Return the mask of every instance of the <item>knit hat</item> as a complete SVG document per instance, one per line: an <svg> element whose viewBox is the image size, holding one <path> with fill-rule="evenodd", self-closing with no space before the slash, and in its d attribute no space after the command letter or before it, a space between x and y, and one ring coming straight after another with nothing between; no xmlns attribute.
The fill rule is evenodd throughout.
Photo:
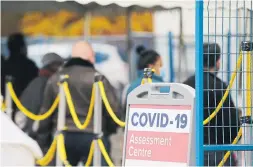
<svg viewBox="0 0 253 167"><path fill-rule="evenodd" d="M42 61L42 66L44 67L49 65L55 62L63 63L64 61L64 59L57 54L55 53L47 53L47 54L43 56Z"/></svg>

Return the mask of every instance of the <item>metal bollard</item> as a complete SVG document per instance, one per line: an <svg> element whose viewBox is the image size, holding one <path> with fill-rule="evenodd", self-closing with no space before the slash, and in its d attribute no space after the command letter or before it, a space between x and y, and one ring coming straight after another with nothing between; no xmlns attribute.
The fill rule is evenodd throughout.
<svg viewBox="0 0 253 167"><path fill-rule="evenodd" d="M246 107L242 109L241 125L242 123L242 139L241 137L242 144L249 145L253 145L253 131L252 133L253 126L252 109L251 110L251 115L249 115L247 114L247 110L251 107L252 108L252 102L250 106L248 103L247 104L248 95L249 97L251 93L252 99L253 95L252 90L253 86L251 84L251 90L248 90L250 88L247 88L247 82L249 82L252 84L252 77L250 82L249 79L247 76L247 73L249 73L248 68L249 68L247 62L248 64L247 58L248 54L253 51L253 44L252 42L244 41L246 42L242 42L241 45L242 50L244 53L242 64L242 68L244 72L243 72L242 76L243 80L243 89L245 89L246 91L247 92L243 94L244 104L242 105ZM253 150L251 151L243 151L242 154L242 164L244 164L247 166L252 166L253 164ZM251 61L253 61L253 57L252 56ZM251 65L251 72L252 70L252 63Z"/></svg>
<svg viewBox="0 0 253 167"><path fill-rule="evenodd" d="M98 136L102 134L102 99L100 93L98 82L102 80L103 76L97 73L95 75L95 96L94 113L94 124L93 122L94 130L94 134L98 135ZM95 146L94 148L93 165L94 166L101 166L102 158L102 157L99 146L97 141L96 139L94 146Z"/></svg>
<svg viewBox="0 0 253 167"><path fill-rule="evenodd" d="M141 84L143 84L150 83L150 79L152 82L152 78L154 71L154 70L150 68L145 68L144 71L144 76L141 82Z"/></svg>
<svg viewBox="0 0 253 167"><path fill-rule="evenodd" d="M11 76L6 76L6 80L5 93L6 108L6 112L8 116L12 119L12 113L13 109L12 100L8 87L7 83L10 82L14 81L13 80L13 77Z"/></svg>
<svg viewBox="0 0 253 167"><path fill-rule="evenodd" d="M57 127L57 131L56 135L61 131L63 130L65 126L66 108L66 100L63 86L62 85L60 85L59 92L60 97L59 106L58 114ZM60 159L60 145L57 140L57 144L56 161L56 166L62 166L62 163ZM61 75L60 78L60 83L62 84L65 80L66 82L66 78L65 75Z"/></svg>

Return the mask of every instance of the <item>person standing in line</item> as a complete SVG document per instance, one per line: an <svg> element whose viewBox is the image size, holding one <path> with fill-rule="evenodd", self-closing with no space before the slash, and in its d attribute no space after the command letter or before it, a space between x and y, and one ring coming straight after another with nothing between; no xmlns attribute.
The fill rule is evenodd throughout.
<svg viewBox="0 0 253 167"><path fill-rule="evenodd" d="M127 91L127 95L134 89L140 85L142 85L141 84L143 77L143 70L146 68L151 68L155 70L155 71L152 77L152 82L164 82L161 76L160 75L160 69L162 68L163 64L161 56L155 51L153 50L148 50L143 46L139 46L136 48L136 52L139 56L138 67L138 78L131 83Z"/></svg>
<svg viewBox="0 0 253 167"><path fill-rule="evenodd" d="M121 105L125 112L126 109L127 99L128 94L132 91L137 87L141 85L142 80L144 76L144 69L147 68L151 68L155 70L154 74L152 76L152 82L164 82L162 77L160 75L161 71L160 69L162 68L163 64L161 56L155 51L146 49L144 46L141 45L136 48L136 52L139 56L138 65L138 72L137 70L138 76L139 77L130 84L126 86L123 92L122 96Z"/></svg>
<svg viewBox="0 0 253 167"><path fill-rule="evenodd" d="M13 77L13 81L12 81L15 93L19 98L23 91L27 86L34 78L38 76L38 69L34 62L31 60L27 58L27 48L25 38L23 34L19 33L15 33L11 35L10 35L7 43L10 55L6 62L5 63L4 71L2 71L6 76L10 76ZM12 110L16 111L16 106L14 105ZM12 116L12 119L14 119L15 113L15 111ZM5 90L5 85L3 85L3 90Z"/></svg>
<svg viewBox="0 0 253 167"><path fill-rule="evenodd" d="M203 84L204 92L204 119L208 118L216 108L219 103L224 95L227 88L227 85L221 79L217 77L218 72L220 68L220 59L221 53L219 45L215 43L205 43L203 47L204 65L204 86ZM223 103L223 106L214 119L211 120L204 128L204 144L208 145L213 144L231 144L236 136L238 132L240 127L239 116L239 110L235 106L230 94ZM206 166L217 166L222 159L226 152L224 151L217 151L213 152L204 152L204 159L205 157L204 164ZM195 88L195 75L193 75L184 82L183 83L192 87ZM233 155L226 161L225 166L236 166L236 161Z"/></svg>
<svg viewBox="0 0 253 167"><path fill-rule="evenodd" d="M94 67L95 59L95 55L93 50L90 44L83 41L79 41L73 45L72 52L72 56L63 66L60 71L54 74L48 81L45 90L44 98L42 106L40 110L40 114L45 113L51 106L58 93L59 88L57 84L59 80L61 74L69 75L68 82L70 91L75 109L80 122L84 122L86 120L87 114L90 104L92 89L93 84L96 71ZM92 141L96 136L93 132L94 125L92 120L88 127L84 130L79 130L74 123L71 115L67 106L66 121L67 131L64 132L65 138L65 146L69 161L71 165L76 166L80 160L81 161L86 162ZM116 132L118 126L114 122L106 110L104 104L102 108L103 115L102 119L103 135L102 139L107 151L110 155L110 143L109 139L110 135ZM102 81L104 85L107 97L113 110L118 117L121 115L120 110L120 104L117 99L116 94L114 89L107 79L104 77ZM45 120L40 122L38 132L40 134L47 133L48 129L53 129L53 133L56 131L57 121L57 111L51 117ZM108 166L104 158L102 158L102 166ZM48 146L52 143L39 143L42 145ZM48 141L46 140L39 140L42 141Z"/></svg>
<svg viewBox="0 0 253 167"><path fill-rule="evenodd" d="M39 72L39 76L32 80L27 87L23 92L20 97L21 104L26 107L29 111L36 115L38 115L43 99L45 87L48 80L63 64L65 60L55 53L48 53L44 55L42 59L42 63L43 67L41 68ZM40 133L39 135L36 131L36 127L32 126L34 125L34 121L26 116L20 111L18 110L15 116L15 123L25 132L31 137L36 140L40 138ZM52 140L51 134L50 129L47 134L42 134L48 136L49 141L47 142L51 142Z"/></svg>

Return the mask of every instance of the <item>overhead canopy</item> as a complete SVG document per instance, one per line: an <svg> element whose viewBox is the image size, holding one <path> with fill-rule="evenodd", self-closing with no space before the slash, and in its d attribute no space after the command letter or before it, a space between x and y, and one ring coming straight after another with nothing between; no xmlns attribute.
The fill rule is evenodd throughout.
<svg viewBox="0 0 253 167"><path fill-rule="evenodd" d="M121 0L79 0L71 1L59 0L54 1L1 1L1 12L9 12L22 13L32 11L56 11L64 9L67 10L79 13L92 12L92 14L121 14L125 11L129 9L135 11L140 12L145 10L154 11L166 10L180 7L181 8L187 10L195 10L195 0L182 1L182 0L167 1L161 0L127 0L129 1ZM242 0L234 1L222 1L204 0L204 8L207 9L223 8L227 9L230 8L234 9L243 8L252 9L252 1L240 1Z"/></svg>
<svg viewBox="0 0 253 167"><path fill-rule="evenodd" d="M141 10L146 9L151 9L149 10L156 9L168 9L176 7L181 7L182 9L186 9L191 10L195 9L195 0L144 0L127 0L129 1L121 0L76 0L74 1L78 3L86 6L90 6L91 8L92 9L100 7L114 7L116 6L122 8L132 8ZM247 0L241 1L243 0L222 1L216 0L218 1L210 0L203 0L204 2L204 8L207 9L207 8L212 9L223 8L227 9L229 8L233 9L244 8L251 9L251 11L253 7L252 4L252 0ZM55 1L62 2L66 2L66 0L57 0Z"/></svg>
<svg viewBox="0 0 253 167"><path fill-rule="evenodd" d="M25 1L1 1L1 3L2 9L1 7L2 12L8 12L23 13L32 11L53 12L53 11L66 10L75 12L80 13L90 12L93 14L114 14L112 15L119 14L124 14L124 13L127 9L131 9L138 12L145 11L145 10L154 11L165 10L178 7L175 3L169 3L165 6L158 3L154 3L147 5L147 4L143 6L138 4L134 4L130 5L129 3L114 3L106 1L100 1L96 2L87 0L89 1L77 1L79 2L73 1L29 1L23 2Z"/></svg>

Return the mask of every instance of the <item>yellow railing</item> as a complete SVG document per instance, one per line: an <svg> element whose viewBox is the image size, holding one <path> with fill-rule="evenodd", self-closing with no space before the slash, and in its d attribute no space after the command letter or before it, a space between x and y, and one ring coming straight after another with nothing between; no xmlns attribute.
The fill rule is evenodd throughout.
<svg viewBox="0 0 253 167"><path fill-rule="evenodd" d="M75 109L70 92L68 85L68 83L67 82L63 82L63 87L66 98L67 103L71 114L74 122L77 127L81 130L84 130L89 124L91 120L94 106L95 94L94 90L94 86L92 87L92 91L91 100L88 112L86 119L83 124L82 124L78 118L77 114L76 113Z"/></svg>
<svg viewBox="0 0 253 167"><path fill-rule="evenodd" d="M78 129L84 130L89 124L91 120L93 113L95 98L95 86L93 85L92 89L91 100L88 112L86 119L83 124L79 120L75 110L68 84L65 80L62 84L67 103L72 117L75 124ZM66 150L65 152L64 138L63 134L58 134L55 138L45 156L37 161L37 164L44 166L49 164L52 160L54 156L56 149L56 145L59 144L61 149L60 150L60 157L65 166L71 166L67 160ZM8 89L13 100L19 109L21 111L28 117L33 120L43 120L51 116L57 107L60 99L58 94L51 108L43 115L36 115L31 112L23 106L17 97L10 82L8 82L7 85ZM231 79L224 95L217 107L208 118L203 121L203 125L208 124L218 113L227 97L236 77L237 73L241 67L242 61L242 51L237 61L237 65L235 70L232 75ZM98 85L101 96L107 111L111 117L119 126L124 127L126 122L120 120L116 115L111 106L107 98L103 83L102 81L98 81ZM110 167L114 166L114 165L109 156L107 152L101 139L97 139L99 147L106 161ZM88 158L84 166L89 166L92 162L92 158L94 150L94 140L91 145ZM225 155L223 159L219 164L219 166L223 166L226 161L232 152L228 151ZM240 129L237 136L234 140L232 144L236 144L241 136L242 134L242 127ZM251 92L247 91L247 106L251 106ZM251 90L250 89L251 81L250 73L246 75L249 79L247 81L247 90ZM251 61L251 57L249 52L247 58L248 63L247 66L250 72L251 65L250 63ZM249 107L246 114L251 115ZM148 82L152 82L152 79L149 79Z"/></svg>
<svg viewBox="0 0 253 167"><path fill-rule="evenodd" d="M42 115L36 115L31 112L26 108L24 107L18 98L15 92L14 91L13 86L11 82L9 82L7 83L8 91L9 91L12 98L12 99L16 105L18 109L22 112L29 118L33 120L38 121L46 119L53 114L53 113L58 106L60 98L59 99L59 95L58 94L53 104L47 112L46 112Z"/></svg>

